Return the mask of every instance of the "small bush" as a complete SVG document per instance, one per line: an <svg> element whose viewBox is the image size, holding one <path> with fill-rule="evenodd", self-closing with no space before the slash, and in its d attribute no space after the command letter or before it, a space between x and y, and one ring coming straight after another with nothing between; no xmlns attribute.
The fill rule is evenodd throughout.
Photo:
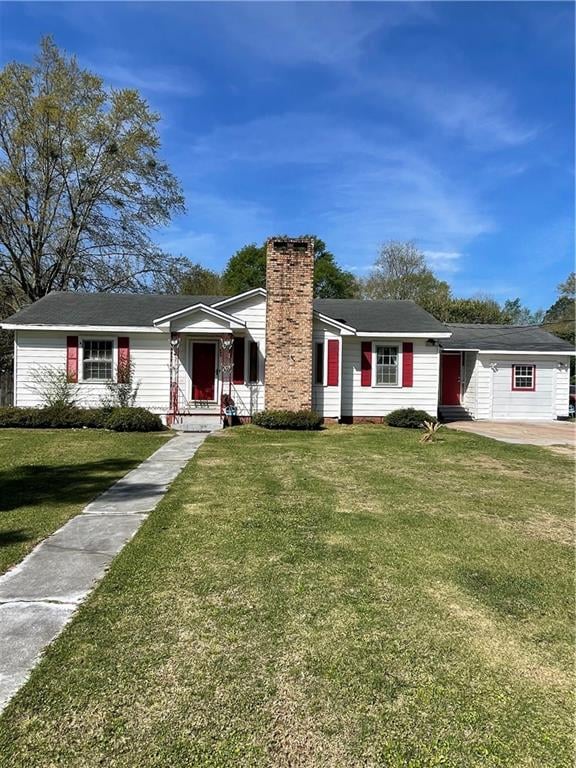
<svg viewBox="0 0 576 768"><path fill-rule="evenodd" d="M126 363L119 363L116 368L116 380L105 382L106 393L101 399L101 407L110 409L134 407L140 386L140 381L135 381L134 376L135 367L133 361Z"/></svg>
<svg viewBox="0 0 576 768"><path fill-rule="evenodd" d="M27 387L37 393L43 406L47 408L71 408L76 406L79 398L80 390L78 383L71 380L66 370L58 367L48 366L37 366L32 373L33 384Z"/></svg>
<svg viewBox="0 0 576 768"><path fill-rule="evenodd" d="M307 410L297 411L278 410L276 411L269 410L256 413L252 420L255 425L269 429L294 430L317 430L321 428L322 418L316 412Z"/></svg>
<svg viewBox="0 0 576 768"><path fill-rule="evenodd" d="M165 429L159 416L143 408L134 408L126 407L112 409L105 421L105 427L114 431L139 432L145 432L160 431Z"/></svg>
<svg viewBox="0 0 576 768"><path fill-rule="evenodd" d="M426 412L421 410L417 410L413 408L399 409L392 412L386 416L386 422L389 426L393 427L417 429L422 428L425 421L432 423L436 423L437 419Z"/></svg>

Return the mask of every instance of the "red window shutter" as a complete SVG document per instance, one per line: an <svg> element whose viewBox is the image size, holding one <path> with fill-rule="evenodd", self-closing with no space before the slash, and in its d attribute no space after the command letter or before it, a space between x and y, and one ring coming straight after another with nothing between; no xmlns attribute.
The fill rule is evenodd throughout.
<svg viewBox="0 0 576 768"><path fill-rule="evenodd" d="M118 337L118 379L120 383L127 383L130 378L130 342L129 337Z"/></svg>
<svg viewBox="0 0 576 768"><path fill-rule="evenodd" d="M405 342L403 345L402 380L402 387L413 387L413 343L409 342Z"/></svg>
<svg viewBox="0 0 576 768"><path fill-rule="evenodd" d="M339 341L335 339L328 340L327 355L327 386L338 386L339 380Z"/></svg>
<svg viewBox="0 0 576 768"><path fill-rule="evenodd" d="M245 380L244 378L245 342L244 338L239 337L234 339L233 344L233 384L244 384Z"/></svg>
<svg viewBox="0 0 576 768"><path fill-rule="evenodd" d="M78 381L78 336L67 336L67 363L66 368L68 380L74 383Z"/></svg>
<svg viewBox="0 0 576 768"><path fill-rule="evenodd" d="M372 383L372 342L362 342L361 349L361 387L370 387Z"/></svg>

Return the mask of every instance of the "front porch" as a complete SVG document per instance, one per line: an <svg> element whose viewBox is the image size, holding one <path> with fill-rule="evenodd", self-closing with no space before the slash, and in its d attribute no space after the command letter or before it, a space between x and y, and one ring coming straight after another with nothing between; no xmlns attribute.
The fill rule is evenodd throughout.
<svg viewBox="0 0 576 768"><path fill-rule="evenodd" d="M170 378L168 423L174 426L190 424L219 427L227 417L249 417L254 411L263 407L263 364L258 342L248 330L244 320L219 307L197 304L156 320L155 325L161 330L170 334Z"/></svg>
<svg viewBox="0 0 576 768"><path fill-rule="evenodd" d="M245 334L225 334L210 337L191 333L171 333L170 390L170 405L169 420L172 426L183 425L220 426L227 421L231 423L235 419L244 420L263 407L263 386L261 373L263 367L257 343Z"/></svg>
<svg viewBox="0 0 576 768"><path fill-rule="evenodd" d="M475 383L473 376L477 355L477 351L465 351L442 351L440 358L440 379L438 412L441 419L446 422L457 421L470 421L474 419L476 402Z"/></svg>

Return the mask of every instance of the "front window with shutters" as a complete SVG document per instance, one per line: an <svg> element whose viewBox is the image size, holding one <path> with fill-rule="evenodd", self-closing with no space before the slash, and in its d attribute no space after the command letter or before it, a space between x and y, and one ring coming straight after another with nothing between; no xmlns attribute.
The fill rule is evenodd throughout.
<svg viewBox="0 0 576 768"><path fill-rule="evenodd" d="M113 343L111 340L99 339L85 339L83 342L83 366L82 368L83 380L88 381L105 381L113 379Z"/></svg>
<svg viewBox="0 0 576 768"><path fill-rule="evenodd" d="M399 380L398 370L399 366L399 350L397 346L375 346L375 359L376 363L375 370L375 381L376 385L397 385Z"/></svg>

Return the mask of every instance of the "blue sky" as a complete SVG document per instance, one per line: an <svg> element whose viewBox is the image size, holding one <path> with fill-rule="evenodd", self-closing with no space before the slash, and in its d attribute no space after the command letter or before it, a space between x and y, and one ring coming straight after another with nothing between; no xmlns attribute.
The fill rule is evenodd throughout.
<svg viewBox="0 0 576 768"><path fill-rule="evenodd" d="M3 3L0 7L0 60L30 60L41 35L47 34L113 85L137 87L162 116L162 153L184 185L188 211L157 237L165 248L218 270L238 247L276 233L314 233L323 238L343 266L365 276L383 240L412 238L426 252L430 265L462 295L489 294L500 300L518 296L533 308L552 304L556 286L574 267L574 4L566 2L310 3Z"/></svg>

